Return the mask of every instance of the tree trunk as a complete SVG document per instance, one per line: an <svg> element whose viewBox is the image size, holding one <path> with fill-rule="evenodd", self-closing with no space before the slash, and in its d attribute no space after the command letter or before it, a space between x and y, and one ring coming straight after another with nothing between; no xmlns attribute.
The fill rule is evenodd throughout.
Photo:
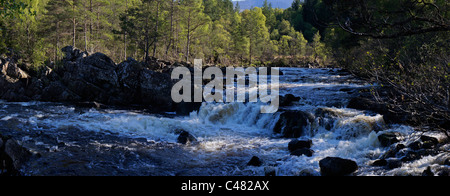
<svg viewBox="0 0 450 196"><path fill-rule="evenodd" d="M172 44L174 38L172 37L174 36L173 29L173 22L174 6L174 0L171 0L171 4L170 19L170 33L168 45L167 45L165 53L167 59L168 55L168 52Z"/></svg>
<svg viewBox="0 0 450 196"><path fill-rule="evenodd" d="M155 31L153 51L153 57L156 57L156 50L158 38L158 30L159 20L158 22L159 18L159 7L160 1L157 1L156 7L157 6L156 14L155 27Z"/></svg>
<svg viewBox="0 0 450 196"><path fill-rule="evenodd" d="M92 42L93 38L93 30L92 17L89 17L89 40L91 40ZM91 14L93 13L93 9L92 0L90 0L89 11L90 15ZM91 46L90 51L91 52L93 52L93 46Z"/></svg>
<svg viewBox="0 0 450 196"><path fill-rule="evenodd" d="M84 28L84 36L85 40L84 38L85 45L84 50L87 51L88 51L88 46L87 31L87 24L85 21Z"/></svg>
<svg viewBox="0 0 450 196"><path fill-rule="evenodd" d="M190 11L188 16L187 20L188 18L188 22L187 31L188 29L187 36L187 40L186 55L186 63L190 62L189 61L190 49L190 27L191 17L191 13Z"/></svg>
<svg viewBox="0 0 450 196"><path fill-rule="evenodd" d="M249 51L249 64L251 67L252 61L252 38L250 35L250 39L249 46L250 44Z"/></svg>
<svg viewBox="0 0 450 196"><path fill-rule="evenodd" d="M84 14L85 19L84 24L84 43L85 41L84 51L88 51L88 39L87 30L88 32L87 25L88 18L87 13L87 7L88 6L84 5L85 11L84 9L85 13L85 16Z"/></svg>
<svg viewBox="0 0 450 196"><path fill-rule="evenodd" d="M58 21L56 25L56 41L55 56L55 62L58 61L58 57L59 45L59 35L60 37L59 30L59 25L60 21Z"/></svg>
<svg viewBox="0 0 450 196"><path fill-rule="evenodd" d="M127 57L127 33L128 32L124 31L124 58L126 61ZM125 15L126 13L125 18L125 22L129 21L128 20L128 13L127 15L128 7L128 0L125 1L126 6Z"/></svg>
<svg viewBox="0 0 450 196"><path fill-rule="evenodd" d="M76 45L76 25L75 10L75 0L72 1L73 5L72 6L73 16L72 21L73 19L73 46L75 49Z"/></svg>
<svg viewBox="0 0 450 196"><path fill-rule="evenodd" d="M145 63L146 61L146 60L149 55L149 32L148 21L148 17L146 17L145 30L145 36L144 34L145 40L145 48L144 50L145 54L143 60Z"/></svg>

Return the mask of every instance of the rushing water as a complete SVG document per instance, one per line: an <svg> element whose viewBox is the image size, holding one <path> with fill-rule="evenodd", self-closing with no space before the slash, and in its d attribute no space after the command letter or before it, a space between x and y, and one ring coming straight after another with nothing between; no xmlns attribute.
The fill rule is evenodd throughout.
<svg viewBox="0 0 450 196"><path fill-rule="evenodd" d="M338 69L317 69L281 68L284 74L280 78L280 95L291 94L300 97L300 101L282 110L300 110L316 115L315 122L309 123L307 133L302 139L310 139L314 142L311 149L315 151L312 157L300 156L291 156L287 148L290 140L273 133L273 128L279 118L279 114L261 114L258 103L203 104L199 111L193 112L188 116L146 114L138 111L105 109L82 109L65 104L33 102L21 103L12 103L0 102L0 124L7 128L21 132L21 142L33 141L34 146L46 145L45 142L32 139L35 132L58 135L58 131L71 127L82 132L88 132L130 138L144 138L153 145L160 144L158 149L147 153L155 153L159 155L159 163L136 163L134 174L149 174L143 170L149 169L152 175L264 175L264 169L270 167L275 169L277 175L320 175L319 160L331 156L355 160L359 166L358 175L375 175L416 174L421 172L437 158L427 157L393 170L370 166L370 163L377 159L388 149L381 146L377 138L379 134L392 131L410 135L413 131L411 127L400 125L385 125L382 115L366 111L360 111L346 108L349 100L361 90L371 88L372 86ZM186 130L198 139L198 145L177 145L178 129ZM253 155L263 160L263 165L259 167L245 165ZM47 174L45 172L29 169L28 174L33 175ZM83 160L87 168L92 168L94 160ZM49 145L46 150L58 149L58 146ZM123 175L127 175L127 167L122 164L123 170ZM71 143L66 141L65 146L76 145L76 142ZM172 149L176 146L176 150L164 150L165 146ZM64 136L55 137L60 141ZM96 143L91 137L90 144ZM105 175L115 175L106 171ZM318 111L322 111L322 115L317 115Z"/></svg>

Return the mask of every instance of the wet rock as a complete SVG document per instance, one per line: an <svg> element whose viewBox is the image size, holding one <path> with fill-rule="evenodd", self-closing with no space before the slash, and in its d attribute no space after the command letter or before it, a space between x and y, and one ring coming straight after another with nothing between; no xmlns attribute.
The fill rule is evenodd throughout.
<svg viewBox="0 0 450 196"><path fill-rule="evenodd" d="M179 130L180 133L178 139L177 137L177 142L181 144L193 144L197 143L197 139L192 135L188 132L183 130Z"/></svg>
<svg viewBox="0 0 450 196"><path fill-rule="evenodd" d="M183 101L179 103L176 103L176 111L177 115L188 115L192 112L195 111L199 111L200 107L201 107L202 103L198 102L185 102Z"/></svg>
<svg viewBox="0 0 450 196"><path fill-rule="evenodd" d="M264 170L265 176L276 176L276 168L272 166L267 166L269 167L265 167Z"/></svg>
<svg viewBox="0 0 450 196"><path fill-rule="evenodd" d="M280 96L280 105L281 107L285 106L289 106L292 105L293 102L298 102L300 99L300 97L295 97L295 96L291 94L287 94L284 96Z"/></svg>
<svg viewBox="0 0 450 196"><path fill-rule="evenodd" d="M386 132L388 133L384 133L378 136L378 139L383 147L387 147L400 141L399 139L401 135L400 133L394 132Z"/></svg>
<svg viewBox="0 0 450 196"><path fill-rule="evenodd" d="M319 176L320 174L313 169L311 168L307 168L305 169L304 169L298 172L297 176L306 176L304 177L309 176L307 177L312 176Z"/></svg>
<svg viewBox="0 0 450 196"><path fill-rule="evenodd" d="M388 107L388 105L384 103L381 103L375 100L370 94L366 94L366 95L353 98L349 101L347 108L349 108L361 110L368 110L373 111L382 115L385 122L389 124L396 123L402 123L411 122L412 118L411 114L405 112L399 111L392 111L391 106Z"/></svg>
<svg viewBox="0 0 450 196"><path fill-rule="evenodd" d="M304 156L311 157L313 155L314 151L308 148L301 148L303 149L298 149L292 152L291 155L296 156L301 156L306 155Z"/></svg>
<svg viewBox="0 0 450 196"><path fill-rule="evenodd" d="M16 140L10 138L4 137L0 135L0 175L20 175L19 171L22 167L28 160L31 156L31 153L25 148L18 144Z"/></svg>
<svg viewBox="0 0 450 196"><path fill-rule="evenodd" d="M435 167L433 168L435 172L434 173L438 176L450 176L450 167L440 166Z"/></svg>
<svg viewBox="0 0 450 196"><path fill-rule="evenodd" d="M253 156L249 162L246 164L249 166L261 166L262 164L262 162L259 157L255 156Z"/></svg>
<svg viewBox="0 0 450 196"><path fill-rule="evenodd" d="M421 155L415 151L406 151L405 155L400 159L401 161L406 162L417 160L421 158Z"/></svg>
<svg viewBox="0 0 450 196"><path fill-rule="evenodd" d="M393 169L398 168L402 166L402 161L400 160L395 159L391 159L387 161L387 163L386 167L389 169Z"/></svg>
<svg viewBox="0 0 450 196"><path fill-rule="evenodd" d="M422 148L428 149L432 149L437 145L439 144L439 140L437 138L424 135L423 134L420 138L420 139L422 142Z"/></svg>
<svg viewBox="0 0 450 196"><path fill-rule="evenodd" d="M281 114L279 119L274 128L274 132L276 133L280 133L284 136L282 137L291 138L297 138L303 135L304 133L304 128L307 127L310 122L313 122L314 118L311 114L301 111L286 111Z"/></svg>
<svg viewBox="0 0 450 196"><path fill-rule="evenodd" d="M437 155L435 160L434 163L437 164L445 166L450 166L450 152L441 152L441 153Z"/></svg>
<svg viewBox="0 0 450 196"><path fill-rule="evenodd" d="M356 97L351 99L347 107L348 108L363 110L369 110L377 112L384 112L386 109L384 105L378 103L374 100L366 97Z"/></svg>
<svg viewBox="0 0 450 196"><path fill-rule="evenodd" d="M407 146L407 147L413 150L417 150L421 149L422 145L421 141L415 141L411 143Z"/></svg>
<svg viewBox="0 0 450 196"><path fill-rule="evenodd" d="M387 161L384 159L379 159L375 161L370 165L375 166L386 166L387 165Z"/></svg>
<svg viewBox="0 0 450 196"><path fill-rule="evenodd" d="M356 171L358 168L358 166L356 162L351 160L339 158L340 157L327 157L319 161L319 165L320 167L322 176L342 176L349 175Z"/></svg>
<svg viewBox="0 0 450 196"><path fill-rule="evenodd" d="M434 176L434 174L431 170L431 168L429 165L426 169L426 170L423 171L422 176Z"/></svg>
<svg viewBox="0 0 450 196"><path fill-rule="evenodd" d="M407 147L403 144L398 144L394 146L393 146L380 157L383 159L388 159L386 158L396 157L397 155L400 151L401 150Z"/></svg>
<svg viewBox="0 0 450 196"><path fill-rule="evenodd" d="M288 147L289 151L292 152L299 149L306 148L311 148L312 144L312 140L302 140L294 139L289 142Z"/></svg>

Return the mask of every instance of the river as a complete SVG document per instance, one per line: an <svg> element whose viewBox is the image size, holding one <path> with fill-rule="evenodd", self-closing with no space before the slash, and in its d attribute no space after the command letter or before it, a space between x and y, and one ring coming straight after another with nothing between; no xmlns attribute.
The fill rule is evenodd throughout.
<svg viewBox="0 0 450 196"><path fill-rule="evenodd" d="M292 94L301 100L281 109L281 111L298 110L309 113L315 117L314 122L309 122L306 133L298 139L312 139L313 156L291 156L287 146L291 140L273 132L274 127L280 116L280 112L273 114L261 114L258 103L203 104L200 109L187 116L178 116L173 113L151 114L136 110L79 108L73 105L60 103L32 102L16 103L0 101L0 133L12 135L35 155L23 170L24 175L150 175L163 176L186 175L241 176L263 176L267 170L274 170L278 176L311 175L320 175L319 161L326 157L339 157L356 161L359 167L354 175L419 175L438 158L432 156L428 156L394 169L370 165L390 148L382 147L378 139L379 135L388 132L398 132L407 137L405 141L414 136L413 128L405 125L389 125L384 123L382 115L371 112L346 108L348 102L360 92L372 88L374 84L369 84L339 69L280 68L283 74L280 78L280 95ZM185 145L177 144L178 130L185 130L197 138L198 143ZM262 160L262 166L248 166L247 164L254 155Z"/></svg>

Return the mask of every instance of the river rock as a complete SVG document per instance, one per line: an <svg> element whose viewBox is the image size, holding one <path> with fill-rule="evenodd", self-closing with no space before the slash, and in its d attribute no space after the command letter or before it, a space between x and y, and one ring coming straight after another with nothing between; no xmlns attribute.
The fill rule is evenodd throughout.
<svg viewBox="0 0 450 196"><path fill-rule="evenodd" d="M308 157L312 157L314 152L314 151L308 148L300 148L302 149L298 149L292 152L290 155L297 156L302 156L304 155Z"/></svg>
<svg viewBox="0 0 450 196"><path fill-rule="evenodd" d="M386 167L389 169L393 169L401 167L403 164L401 160L395 159L391 159L387 161L387 163Z"/></svg>
<svg viewBox="0 0 450 196"><path fill-rule="evenodd" d="M387 147L391 145L400 141L399 137L400 139L401 134L396 132L386 132L388 133L384 133L378 136L378 139L383 147Z"/></svg>
<svg viewBox="0 0 450 196"><path fill-rule="evenodd" d="M176 111L177 115L188 115L192 112L195 111L199 111L200 108L202 104L201 102L185 102L183 101L179 103L175 103L176 107Z"/></svg>
<svg viewBox="0 0 450 196"><path fill-rule="evenodd" d="M264 168L264 170L265 176L276 176L276 168L272 166L268 166Z"/></svg>
<svg viewBox="0 0 450 196"><path fill-rule="evenodd" d="M403 149L407 147L403 144L399 143L399 144L394 145L396 146L391 146L388 151L387 151L380 157L383 159L391 158L392 157L396 157L399 152Z"/></svg>
<svg viewBox="0 0 450 196"><path fill-rule="evenodd" d="M349 102L347 108L349 108L361 110L370 110L379 113L386 113L387 108L386 107L386 106L382 104L375 101L374 99L366 97L360 96L358 97L352 98Z"/></svg>
<svg viewBox="0 0 450 196"><path fill-rule="evenodd" d="M16 140L9 138L4 137L0 135L0 175L20 175L19 171L22 167L28 160L31 156L31 153L25 148L18 144Z"/></svg>
<svg viewBox="0 0 450 196"><path fill-rule="evenodd" d="M358 166L356 162L351 160L339 158L340 157L327 157L319 161L319 165L320 167L322 176L342 176L349 175L356 171L358 168Z"/></svg>
<svg viewBox="0 0 450 196"><path fill-rule="evenodd" d="M288 148L290 152L293 152L299 149L306 148L311 148L312 144L312 140L302 140L294 139L290 141L288 145Z"/></svg>
<svg viewBox="0 0 450 196"><path fill-rule="evenodd" d="M387 159L380 159L376 160L370 165L375 166L386 166L388 164L386 160Z"/></svg>
<svg viewBox="0 0 450 196"><path fill-rule="evenodd" d="M258 167L262 165L262 162L259 157L255 156L253 156L249 162L246 164L249 166L256 166Z"/></svg>
<svg viewBox="0 0 450 196"><path fill-rule="evenodd" d="M284 96L280 96L280 105L281 107L286 106L288 106L292 105L293 102L298 102L300 99L300 97L296 97L292 94L287 94Z"/></svg>
<svg viewBox="0 0 450 196"><path fill-rule="evenodd" d="M280 117L273 130L274 130L275 133L280 133L284 136L282 137L291 138L297 138L303 135L305 127L307 127L310 123L314 121L314 117L310 114L302 111L284 111L280 116Z"/></svg>
<svg viewBox="0 0 450 196"><path fill-rule="evenodd" d="M437 138L424 135L423 134L420 138L420 139L422 142L422 148L428 149L432 149L437 145L439 144L439 140Z"/></svg>
<svg viewBox="0 0 450 196"><path fill-rule="evenodd" d="M181 144L193 144L197 143L197 139L192 135L188 132L183 130L178 130L175 132L180 132L178 139L177 137L177 142Z"/></svg>

